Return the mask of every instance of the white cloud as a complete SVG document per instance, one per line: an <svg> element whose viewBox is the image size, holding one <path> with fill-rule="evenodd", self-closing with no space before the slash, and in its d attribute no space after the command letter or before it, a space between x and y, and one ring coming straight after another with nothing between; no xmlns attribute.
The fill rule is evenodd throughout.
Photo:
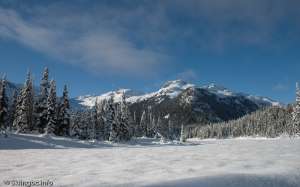
<svg viewBox="0 0 300 187"><path fill-rule="evenodd" d="M21 43L34 49L59 59L65 62L82 66L94 72L101 71L106 73L110 72L122 74L130 74L143 75L152 74L160 64L167 61L167 56L159 52L151 50L145 47L141 48L138 47L121 33L119 28L114 29L109 27L105 27L105 24L98 24L91 22L92 15L87 15L87 17L73 17L67 14L60 19L49 17L45 15L39 15L44 17L36 17L36 19L25 19L15 11L0 8L0 37L7 39L8 38Z"/></svg>

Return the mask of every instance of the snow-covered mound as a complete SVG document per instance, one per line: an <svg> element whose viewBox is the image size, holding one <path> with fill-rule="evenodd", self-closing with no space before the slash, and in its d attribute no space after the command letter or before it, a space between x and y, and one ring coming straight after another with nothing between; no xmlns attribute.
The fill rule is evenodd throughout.
<svg viewBox="0 0 300 187"><path fill-rule="evenodd" d="M30 181L43 179L52 181L55 186L76 186L89 187L108 186L112 187L117 186L139 187L144 186L161 187L165 186L176 187L186 186L193 187L264 187L299 187L300 181L300 169L299 165L300 157L300 139L281 138L273 139L254 139L250 138L221 140L191 140L186 144L128 145L124 144L110 145L105 142L84 142L58 137L50 138L28 135L17 135L6 138L0 136L0 174L0 182L16 180ZM145 141L143 138L136 141Z"/></svg>

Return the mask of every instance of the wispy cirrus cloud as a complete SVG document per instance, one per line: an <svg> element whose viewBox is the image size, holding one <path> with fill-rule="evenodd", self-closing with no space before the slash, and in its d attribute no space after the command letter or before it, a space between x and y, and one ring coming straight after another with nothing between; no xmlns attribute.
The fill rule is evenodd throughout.
<svg viewBox="0 0 300 187"><path fill-rule="evenodd" d="M127 33L121 31L122 28L113 28L113 21L108 26L104 21L100 23L93 21L93 14L83 14L83 17L69 13L61 15L60 19L55 19L54 15L35 13L32 18L25 18L14 10L0 8L0 36L1 38L14 40L32 48L33 49L59 59L64 62L82 66L94 72L106 70L106 72L125 74L147 75L147 72L153 72L158 65L167 61L168 56L153 50L138 46L127 37L123 36ZM52 10L60 12L60 10L52 7L46 10L50 12Z"/></svg>

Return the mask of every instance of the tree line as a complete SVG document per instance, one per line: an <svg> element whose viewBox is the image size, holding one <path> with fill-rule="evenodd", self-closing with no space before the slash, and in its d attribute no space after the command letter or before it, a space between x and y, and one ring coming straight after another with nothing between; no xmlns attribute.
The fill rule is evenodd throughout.
<svg viewBox="0 0 300 187"><path fill-rule="evenodd" d="M114 101L114 97L112 96L107 99L99 100L101 101L96 100L94 108L82 111L76 111L71 114L71 136L83 139L94 139L108 141L127 141L134 137L145 137L160 138L164 141L171 140L180 139L181 128L177 128L174 124L174 119L169 116L171 115L163 116L155 116L150 106L147 110L142 111L141 116L138 118L135 111L131 111L125 97L125 93L123 93L120 101Z"/></svg>
<svg viewBox="0 0 300 187"><path fill-rule="evenodd" d="M238 119L224 122L207 124L207 125L188 128L184 136L191 138L196 137L204 139L209 138L227 138L232 137L253 136L270 137L274 138L284 134L291 136L295 136L300 134L300 88L297 82L296 89L296 102L294 105L290 105L286 107L280 107L276 106L264 108L254 112L246 115Z"/></svg>

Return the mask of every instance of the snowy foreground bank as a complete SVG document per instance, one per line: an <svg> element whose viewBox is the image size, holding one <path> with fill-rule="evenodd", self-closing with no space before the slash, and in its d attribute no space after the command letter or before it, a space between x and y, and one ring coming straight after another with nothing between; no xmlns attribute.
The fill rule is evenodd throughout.
<svg viewBox="0 0 300 187"><path fill-rule="evenodd" d="M300 186L300 139L279 138L275 139L252 139L248 138L221 140L191 140L185 144L162 144L152 139L140 139L124 145L94 142L85 142L62 138L48 138L30 135L12 135L8 138L0 137L0 186L5 186L2 181L11 180L52 180L55 186L155 186L172 186L196 187L200 186L209 187L217 186L226 187L258 187L289 187Z"/></svg>

